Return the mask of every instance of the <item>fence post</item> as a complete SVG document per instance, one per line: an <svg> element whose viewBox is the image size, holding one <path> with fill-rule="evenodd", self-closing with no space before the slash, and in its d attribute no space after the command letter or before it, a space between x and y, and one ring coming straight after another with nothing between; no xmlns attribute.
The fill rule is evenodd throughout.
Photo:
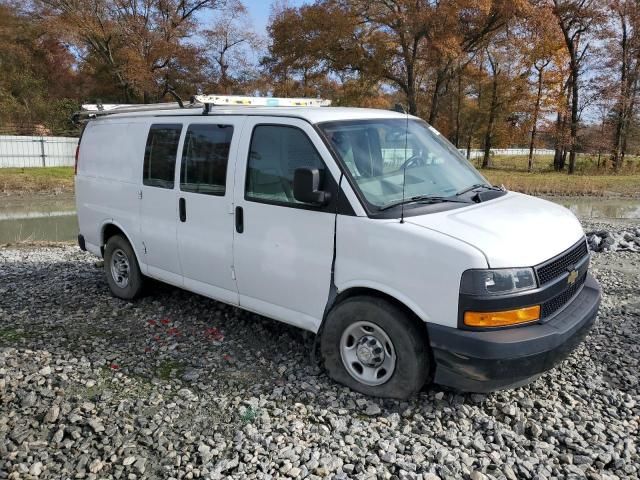
<svg viewBox="0 0 640 480"><path fill-rule="evenodd" d="M40 143L41 153L42 163L42 167L46 167L46 163L45 146L44 148L45 141L43 137L41 137L39 141Z"/></svg>

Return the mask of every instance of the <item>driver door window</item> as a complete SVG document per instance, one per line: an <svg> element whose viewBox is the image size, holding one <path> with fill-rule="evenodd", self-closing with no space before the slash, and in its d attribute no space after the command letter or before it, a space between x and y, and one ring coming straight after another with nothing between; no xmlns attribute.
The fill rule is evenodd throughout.
<svg viewBox="0 0 640 480"><path fill-rule="evenodd" d="M326 172L324 164L315 148L305 133L296 127L277 125L257 125L253 132L247 165L246 186L246 199L257 202L295 205L302 204L293 197L293 181L295 169L302 167L316 167L320 172L321 184Z"/></svg>

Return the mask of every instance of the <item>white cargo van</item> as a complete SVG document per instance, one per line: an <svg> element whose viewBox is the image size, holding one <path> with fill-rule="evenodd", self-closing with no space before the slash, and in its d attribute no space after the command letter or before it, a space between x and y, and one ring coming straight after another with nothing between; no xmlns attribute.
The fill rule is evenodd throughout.
<svg viewBox="0 0 640 480"><path fill-rule="evenodd" d="M80 247L103 258L108 283L115 296L130 300L140 294L146 276L316 333L324 365L330 377L358 391L375 396L405 398L431 381L466 391L484 392L525 384L563 359L586 335L595 320L601 295L599 286L588 272L589 256L583 231L575 216L565 208L543 200L493 187L434 129L416 117L385 110L325 107L320 101L205 96L185 108L94 106L82 135L77 162L76 189Z"/></svg>

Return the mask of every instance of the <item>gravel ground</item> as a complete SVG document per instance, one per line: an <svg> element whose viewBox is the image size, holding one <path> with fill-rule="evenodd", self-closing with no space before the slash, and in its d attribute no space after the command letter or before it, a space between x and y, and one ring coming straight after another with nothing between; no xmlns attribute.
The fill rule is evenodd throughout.
<svg viewBox="0 0 640 480"><path fill-rule="evenodd" d="M640 477L638 442L640 422L640 277L640 254L633 252L595 253L591 267L606 292L597 323L589 338L565 362L527 387L486 395L459 394L432 386L408 402L370 399L333 383L308 357L312 338L302 331L163 285L134 304L112 298L96 259L71 246L11 246L0 250L0 478L332 478L515 479L578 478L607 479ZM585 230L623 230L631 227L620 224L587 224Z"/></svg>

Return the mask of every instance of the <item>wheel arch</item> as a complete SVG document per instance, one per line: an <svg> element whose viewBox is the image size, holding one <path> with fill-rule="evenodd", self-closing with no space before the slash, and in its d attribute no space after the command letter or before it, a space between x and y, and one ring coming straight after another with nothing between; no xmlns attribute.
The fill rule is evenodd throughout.
<svg viewBox="0 0 640 480"><path fill-rule="evenodd" d="M429 384L434 377L436 365L431 344L426 320L396 296L384 290L370 286L352 286L338 292L334 287L331 295L320 326L317 331L311 355L311 361L323 369L323 356L321 352L321 346L324 327L329 314L334 308L350 298L366 296L384 300L402 311L418 329L422 336L429 361L429 366L427 375L425 385Z"/></svg>
<svg viewBox="0 0 640 480"><path fill-rule="evenodd" d="M428 316L414 305L410 306L406 300L400 299L401 295L395 295L378 287L373 286L355 285L339 291L335 290L328 300L322 320L317 332L318 339L321 334L328 315L334 307L348 299L357 296L369 296L383 299L396 306L406 313L408 317L414 320L419 326L428 339L428 330L427 328Z"/></svg>
<svg viewBox="0 0 640 480"><path fill-rule="evenodd" d="M104 258L104 248L109 238L115 235L121 235L128 241L135 254L139 265L143 266L143 262L141 262L139 253L135 244L120 224L112 219L110 219L102 223L100 231L100 251L103 258Z"/></svg>

